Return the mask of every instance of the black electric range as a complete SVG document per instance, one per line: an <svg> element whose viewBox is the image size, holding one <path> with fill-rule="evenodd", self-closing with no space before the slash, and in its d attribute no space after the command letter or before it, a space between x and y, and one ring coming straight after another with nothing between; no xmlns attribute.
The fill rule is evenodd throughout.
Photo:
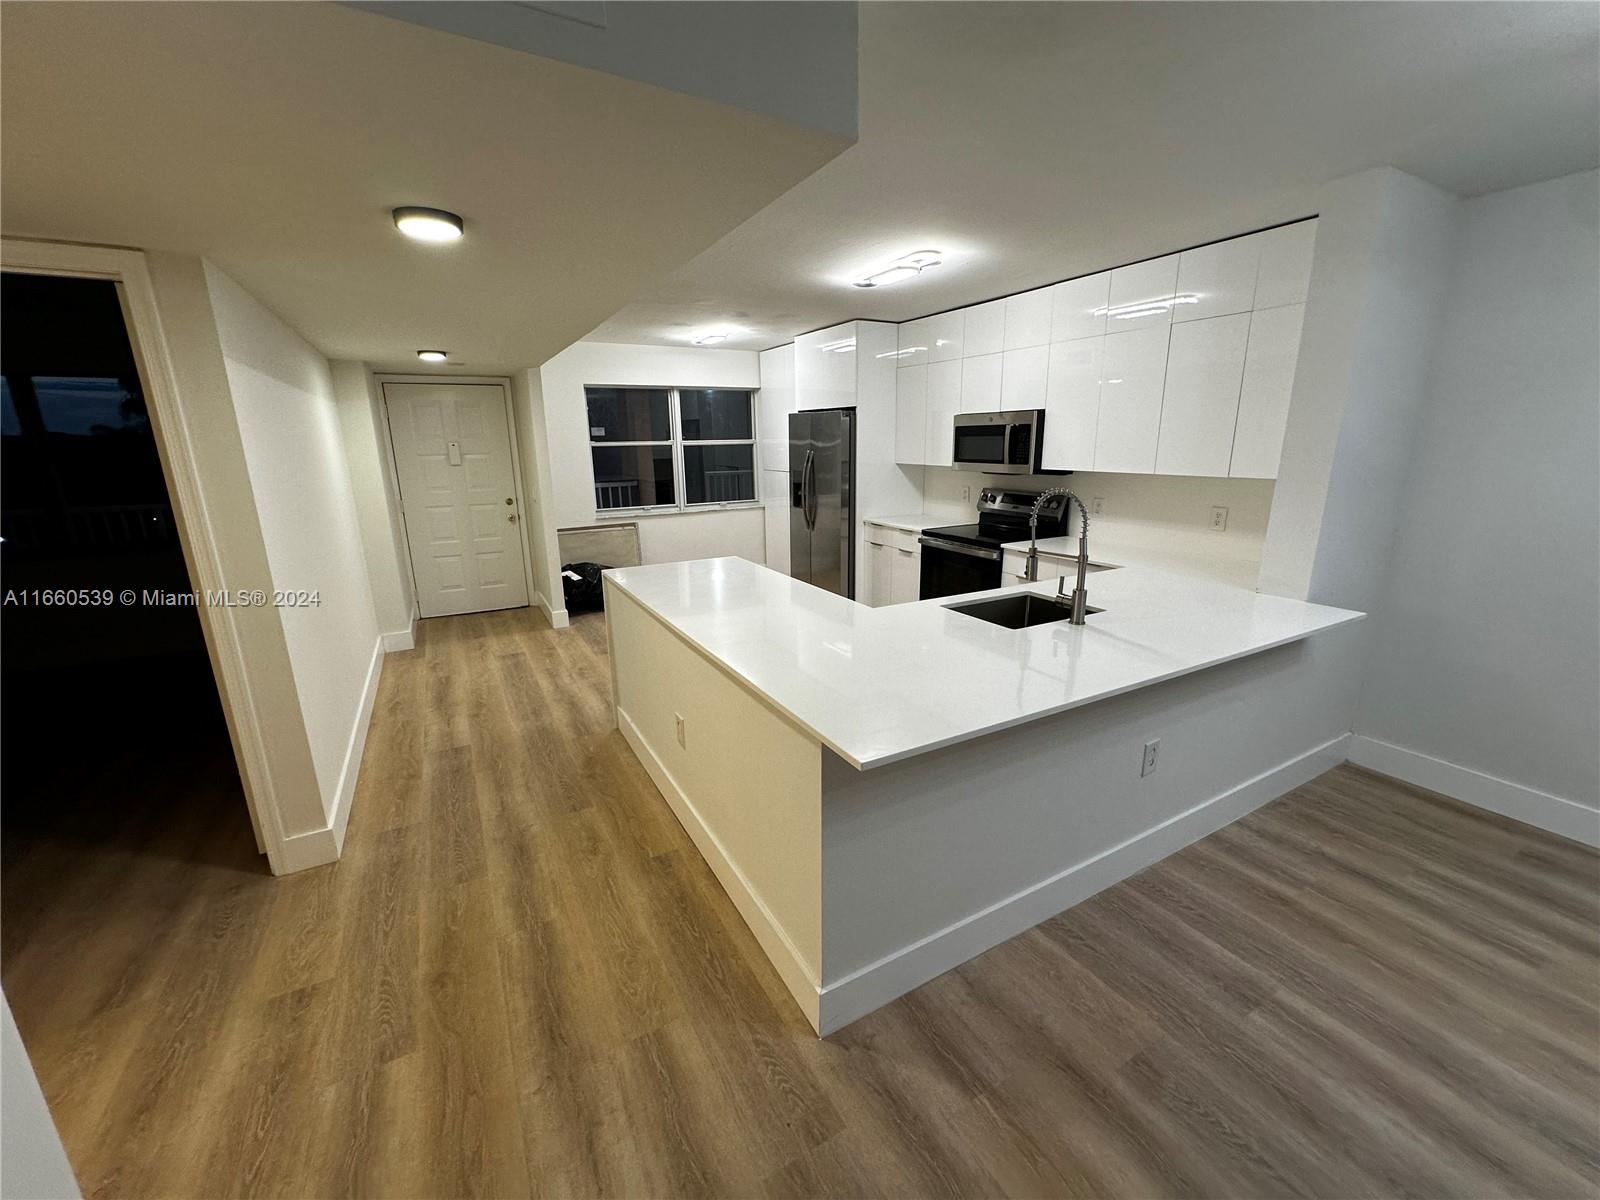
<svg viewBox="0 0 1600 1200"><path fill-rule="evenodd" d="M928 599L996 588L1002 585L1002 548L1005 544L1029 538L1029 517L1040 492L984 488L980 494L977 523L924 529L919 539L921 550L920 599ZM1067 496L1059 494L1047 498L1038 515L1038 537L1057 537L1067 528Z"/></svg>

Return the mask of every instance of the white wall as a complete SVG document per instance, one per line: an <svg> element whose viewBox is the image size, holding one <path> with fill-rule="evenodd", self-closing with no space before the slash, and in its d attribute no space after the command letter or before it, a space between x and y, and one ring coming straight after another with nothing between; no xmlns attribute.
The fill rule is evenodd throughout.
<svg viewBox="0 0 1600 1200"><path fill-rule="evenodd" d="M379 390L368 365L344 359L330 364L337 413L378 626L398 649L409 643L416 614L409 557L399 513L398 493L388 454L388 430Z"/></svg>
<svg viewBox="0 0 1600 1200"><path fill-rule="evenodd" d="M1399 529L1383 595L1372 623L1376 646L1359 709L1358 734L1585 807L1577 813L1524 794L1521 801L1599 830L1600 764L1595 742L1600 725L1600 373L1600 281L1600 175L1590 172L1472 200L1463 206L1462 239L1431 371L1420 432L1408 460L1409 480L1397 513ZM1489 782L1441 775L1432 786L1481 801L1506 792Z"/></svg>
<svg viewBox="0 0 1600 1200"><path fill-rule="evenodd" d="M317 591L318 605L279 609L326 818L335 821L353 786L381 649L354 493L350 481L328 363L313 347L212 264L206 263L206 278L273 583L278 589Z"/></svg>
<svg viewBox="0 0 1600 1200"><path fill-rule="evenodd" d="M565 627L568 620L560 577L560 562L557 544L547 419L540 370L519 371L511 379L513 416L523 477L524 513L536 595L535 599L555 628Z"/></svg>
<svg viewBox="0 0 1600 1200"><path fill-rule="evenodd" d="M760 388L758 356L755 352L578 342L544 364L540 371L548 437L556 528L594 524L597 520L584 388L588 385ZM764 518L760 506L710 512L599 518L603 520L638 520L642 559L647 563L737 554L761 563L765 552Z"/></svg>
<svg viewBox="0 0 1600 1200"><path fill-rule="evenodd" d="M1243 587L1255 587L1274 489L1273 480L1264 480L1085 472L1054 476L1004 478L939 467L926 467L924 512L955 522L974 520L974 503L980 487L998 485L1034 490L1066 486L1091 506L1096 498L1104 500L1104 512L1090 516L1090 551L1116 561L1119 553L1141 564L1183 571ZM1212 506L1219 505L1228 509L1226 530L1217 533L1210 528ZM1071 526L1076 533L1077 518L1075 509ZM971 499L963 499L963 489L970 490Z"/></svg>
<svg viewBox="0 0 1600 1200"><path fill-rule="evenodd" d="M22 1042L7 1001L0 994L0 1198L8 1200L76 1200L81 1194L40 1086Z"/></svg>

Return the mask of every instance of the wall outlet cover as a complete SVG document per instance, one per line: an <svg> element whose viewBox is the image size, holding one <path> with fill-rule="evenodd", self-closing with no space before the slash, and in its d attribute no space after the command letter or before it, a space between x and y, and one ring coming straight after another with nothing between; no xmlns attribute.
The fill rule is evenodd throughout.
<svg viewBox="0 0 1600 1200"><path fill-rule="evenodd" d="M1160 739L1154 739L1144 744L1141 771L1141 777L1148 776L1156 770L1160 743Z"/></svg>
<svg viewBox="0 0 1600 1200"><path fill-rule="evenodd" d="M1225 531L1227 523L1228 509L1224 506L1214 506L1211 511L1211 517L1210 528L1214 531Z"/></svg>
<svg viewBox="0 0 1600 1200"><path fill-rule="evenodd" d="M684 716L675 713L676 737L678 743L681 747L686 749L686 729Z"/></svg>

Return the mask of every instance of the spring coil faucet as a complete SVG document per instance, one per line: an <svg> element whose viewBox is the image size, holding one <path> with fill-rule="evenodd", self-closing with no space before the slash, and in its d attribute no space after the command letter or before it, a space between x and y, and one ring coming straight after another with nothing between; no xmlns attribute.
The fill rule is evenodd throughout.
<svg viewBox="0 0 1600 1200"><path fill-rule="evenodd" d="M1076 584L1070 599L1071 612L1068 623L1075 625L1085 625L1087 602L1086 580L1088 561L1087 541L1088 509L1071 490L1057 487L1046 490L1036 498L1030 514L1030 544L1025 571L1028 581L1036 581L1038 577L1037 522L1042 507L1053 496L1066 496L1069 516L1071 504L1076 503L1080 514L1080 534L1077 561ZM1064 593L1065 575L1058 579L1058 602L1067 602Z"/></svg>

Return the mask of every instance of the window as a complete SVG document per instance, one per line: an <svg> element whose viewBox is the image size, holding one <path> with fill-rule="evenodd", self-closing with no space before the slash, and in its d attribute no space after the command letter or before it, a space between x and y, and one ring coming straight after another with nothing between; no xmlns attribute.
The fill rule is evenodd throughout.
<svg viewBox="0 0 1600 1200"><path fill-rule="evenodd" d="M756 500L753 394L748 390L593 387L585 388L597 510L636 509L677 509L752 502Z"/></svg>

